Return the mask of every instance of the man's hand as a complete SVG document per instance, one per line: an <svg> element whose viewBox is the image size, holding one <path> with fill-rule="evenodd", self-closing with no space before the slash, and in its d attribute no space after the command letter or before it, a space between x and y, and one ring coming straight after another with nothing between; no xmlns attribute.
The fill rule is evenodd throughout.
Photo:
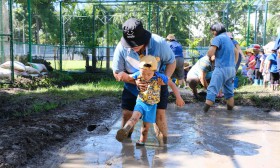
<svg viewBox="0 0 280 168"><path fill-rule="evenodd" d="M128 74L124 72L121 72L115 75L117 76L116 79L118 81L126 81L126 79L130 76Z"/></svg>
<svg viewBox="0 0 280 168"><path fill-rule="evenodd" d="M140 90L140 91L144 91L147 90L148 83L147 82L140 79L136 79L138 80L135 80L135 82L137 86Z"/></svg>
<svg viewBox="0 0 280 168"><path fill-rule="evenodd" d="M180 107L183 107L185 104L184 99L183 101L182 97L178 97L180 98L176 98L176 105Z"/></svg>

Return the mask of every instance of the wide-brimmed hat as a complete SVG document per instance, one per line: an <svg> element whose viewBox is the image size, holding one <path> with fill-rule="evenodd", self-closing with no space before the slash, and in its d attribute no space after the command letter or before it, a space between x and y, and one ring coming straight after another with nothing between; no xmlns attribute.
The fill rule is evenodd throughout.
<svg viewBox="0 0 280 168"><path fill-rule="evenodd" d="M176 39L174 34L170 34L165 38L168 40L175 40Z"/></svg>
<svg viewBox="0 0 280 168"><path fill-rule="evenodd" d="M268 51L272 51L274 49L275 43L276 42L272 41L268 43L264 46L263 45L264 50Z"/></svg>
<svg viewBox="0 0 280 168"><path fill-rule="evenodd" d="M135 18L131 18L124 22L124 23L122 27L123 32L123 36L121 39L121 44L125 47L131 48L132 47L136 47L141 45L148 44L149 41L151 37L151 33L143 28L143 25L141 21Z"/></svg>
<svg viewBox="0 0 280 168"><path fill-rule="evenodd" d="M146 55L148 56L144 56L140 57L140 61L139 68L142 69L146 69L153 70L153 71L157 70L158 64L158 63L160 59L159 57L152 56L150 55Z"/></svg>
<svg viewBox="0 0 280 168"><path fill-rule="evenodd" d="M254 54L253 48L249 48L245 50L245 54L250 53Z"/></svg>

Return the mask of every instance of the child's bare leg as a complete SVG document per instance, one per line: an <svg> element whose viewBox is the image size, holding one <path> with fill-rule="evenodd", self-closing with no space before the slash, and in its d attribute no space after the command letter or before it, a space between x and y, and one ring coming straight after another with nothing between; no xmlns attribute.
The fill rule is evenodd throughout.
<svg viewBox="0 0 280 168"><path fill-rule="evenodd" d="M148 136L148 132L150 127L150 123L144 122L143 123L143 124L141 128L141 133L139 143L140 145L142 142L143 146L144 144L147 140Z"/></svg>
<svg viewBox="0 0 280 168"><path fill-rule="evenodd" d="M140 116L141 118L141 113L136 111L134 111L131 117L126 123L124 127L118 130L116 137L116 139L120 142L121 142L126 138L127 138L129 132L133 127L139 120Z"/></svg>

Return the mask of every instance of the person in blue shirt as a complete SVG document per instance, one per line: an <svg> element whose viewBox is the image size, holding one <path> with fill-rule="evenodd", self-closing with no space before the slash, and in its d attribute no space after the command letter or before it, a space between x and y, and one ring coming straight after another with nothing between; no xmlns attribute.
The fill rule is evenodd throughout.
<svg viewBox="0 0 280 168"><path fill-rule="evenodd" d="M134 18L130 18L124 22L122 27L123 35L114 52L112 70L113 68L113 74L117 81L121 81L125 82L123 91L122 96L122 101L121 105L122 109L122 128L131 117L133 113L132 112L136 103L137 96L139 92L137 88L140 88L140 90L146 90L148 84L144 81L137 80L129 81L117 75L122 72L127 75L132 74L139 70L139 65L140 55L151 55L160 57L160 60L158 64L158 71L163 73L169 78L170 78L174 71L176 66L175 56L171 49L164 38L150 32L143 28L142 22L138 19ZM169 94L167 85L161 86L160 101L157 105L156 122L154 125L154 129L157 137L160 144L167 144L167 122L165 112L167 107ZM128 137L130 137L133 131L133 127L129 132ZM161 71L161 67L165 67L164 72Z"/></svg>
<svg viewBox="0 0 280 168"><path fill-rule="evenodd" d="M234 46L230 38L226 35L226 30L223 24L219 23L215 23L210 27L210 31L211 31L214 37L211 42L211 45L207 53L208 57L215 55L215 68L212 74L211 80L209 85L207 89L207 94L205 104L203 109L206 113L213 104L214 104L216 96L219 92L221 88L227 103L227 109L232 110L234 106L234 80L236 72L235 69L235 55Z"/></svg>
<svg viewBox="0 0 280 168"><path fill-rule="evenodd" d="M174 35L175 34L169 34L166 39L175 56L176 62L176 67L174 72L172 76L171 75L172 80L174 78L178 80L178 87L183 87L184 81L183 82L184 76L184 64L183 49L182 45L177 41Z"/></svg>
<svg viewBox="0 0 280 168"><path fill-rule="evenodd" d="M129 75L127 80L135 80L139 79L148 83L147 89L139 92L133 112L132 117L126 122L125 126L117 131L116 139L121 142L127 137L129 132L131 128L135 126L139 119L143 119L143 125L142 123L140 139L136 142L136 146L144 146L148 136L148 132L150 127L150 123L155 123L156 119L156 112L157 104L160 100L160 93L161 85L169 85L176 97L176 105L182 107L185 103L180 95L180 93L174 82L168 80L167 76L161 73L157 72L157 65L160 57L156 57L149 55L140 57L140 64L139 66L140 70L131 75ZM117 75L119 76L126 75L122 72Z"/></svg>
<svg viewBox="0 0 280 168"><path fill-rule="evenodd" d="M272 88L272 90L276 90L278 88L279 82L279 72L277 68L277 50L278 49L274 48L271 50L272 52L271 54L267 56L268 63L267 64L266 71L269 72L270 72L270 81Z"/></svg>

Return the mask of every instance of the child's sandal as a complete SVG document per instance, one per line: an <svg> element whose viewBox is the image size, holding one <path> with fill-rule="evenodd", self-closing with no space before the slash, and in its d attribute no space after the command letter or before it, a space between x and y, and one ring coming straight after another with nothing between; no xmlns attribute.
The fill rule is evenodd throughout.
<svg viewBox="0 0 280 168"><path fill-rule="evenodd" d="M145 143L144 142L140 142L140 141L139 139L136 143L136 146L145 146Z"/></svg>

